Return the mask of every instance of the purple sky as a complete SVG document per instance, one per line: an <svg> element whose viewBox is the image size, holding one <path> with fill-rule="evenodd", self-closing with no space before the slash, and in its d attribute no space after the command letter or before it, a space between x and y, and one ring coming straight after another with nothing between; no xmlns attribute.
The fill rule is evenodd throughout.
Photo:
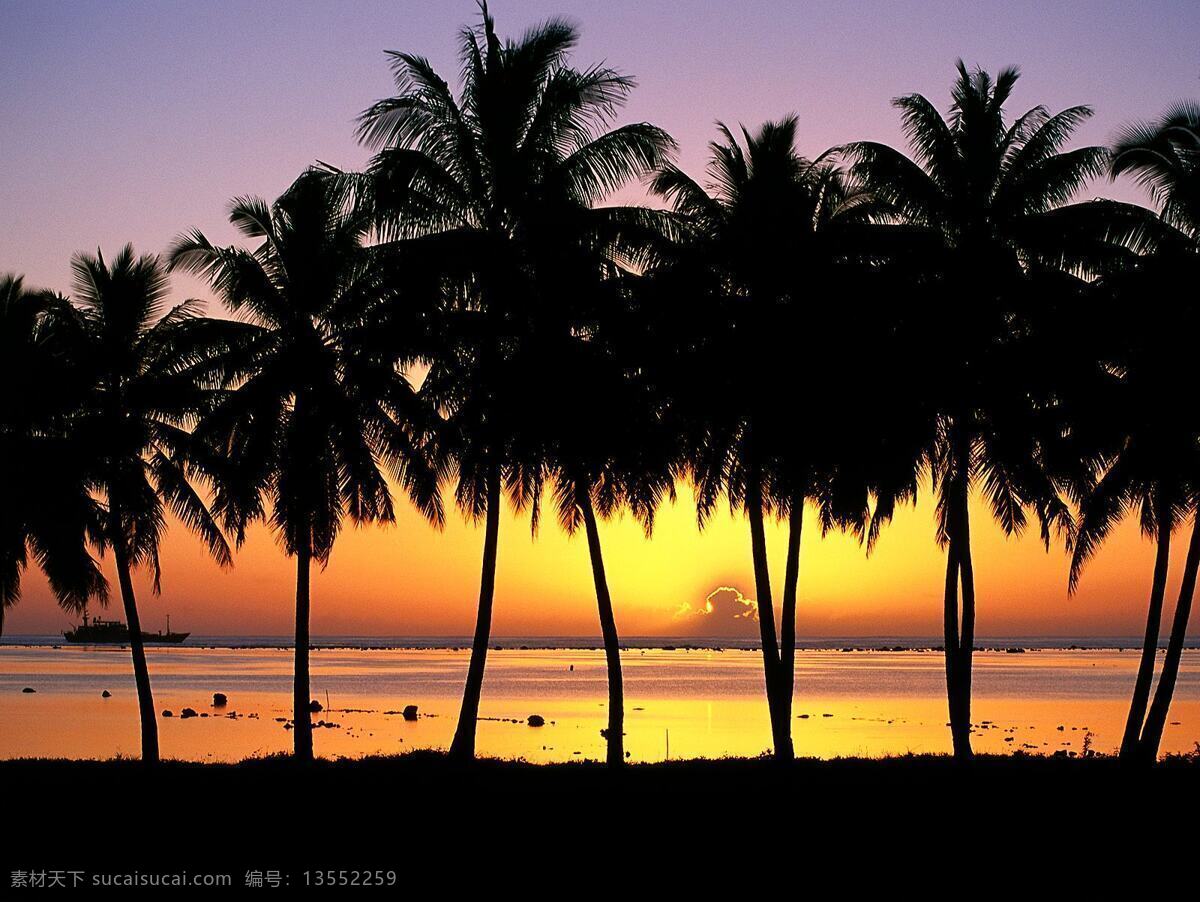
<svg viewBox="0 0 1200 902"><path fill-rule="evenodd" d="M448 76L456 75L457 29L477 17L471 2L218 2L89 2L0 0L0 123L0 271L24 271L30 283L63 290L69 287L68 257L73 251L133 242L139 250L160 251L184 228L198 226L220 241L232 238L223 216L229 197L250 192L273 198L308 163L317 158L353 168L367 156L352 140L352 119L362 108L391 91L383 49L402 49L425 54ZM516 33L552 14L564 15L582 26L581 65L605 60L640 79L624 119L654 121L680 140L683 167L699 173L715 119L751 124L792 111L799 113L805 153L859 137L901 142L891 97L911 91L923 92L944 108L956 57L993 69L1015 62L1025 71L1012 107L1091 103L1097 115L1080 133L1081 142L1105 141L1126 120L1154 115L1176 98L1200 96L1200 3L1192 2L961 2L670 2L498 0L491 5L502 33ZM1093 193L1139 199L1132 187L1099 184ZM204 294L195 283L179 282L178 292Z"/></svg>

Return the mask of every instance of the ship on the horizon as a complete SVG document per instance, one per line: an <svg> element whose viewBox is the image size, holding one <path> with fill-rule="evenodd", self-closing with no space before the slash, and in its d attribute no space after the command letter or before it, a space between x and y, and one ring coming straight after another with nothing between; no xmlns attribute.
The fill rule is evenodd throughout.
<svg viewBox="0 0 1200 902"><path fill-rule="evenodd" d="M83 614L82 624L69 631L64 631L63 635L67 642L78 644L128 644L130 640L130 632L125 624L117 620L104 620L100 618L89 619L86 609ZM160 631L156 633L141 631L142 643L180 644L191 634L186 632L181 633L171 632L168 614L166 632Z"/></svg>

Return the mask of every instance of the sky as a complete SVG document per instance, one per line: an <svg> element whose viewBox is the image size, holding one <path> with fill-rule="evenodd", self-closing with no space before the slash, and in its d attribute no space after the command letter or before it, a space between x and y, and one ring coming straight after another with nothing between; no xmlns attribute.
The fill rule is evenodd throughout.
<svg viewBox="0 0 1200 902"><path fill-rule="evenodd" d="M459 28L478 19L471 2L173 2L0 0L0 161L0 272L23 272L29 284L69 292L71 253L132 243L140 251L161 253L182 230L197 226L219 243L235 240L225 218L230 198L248 193L274 198L314 159L356 168L368 158L352 137L355 114L392 91L384 49L422 53L455 84ZM716 120L752 126L793 111L800 118L800 150L809 155L856 138L904 143L891 97L920 91L944 109L956 58L991 69L1017 63L1023 71L1009 109L1090 103L1097 113L1077 134L1078 144L1106 142L1123 123L1153 116L1177 99L1200 96L1200 5L1193 2L749 2L499 1L490 4L501 34L515 34L550 16L565 16L582 28L577 64L607 63L637 77L638 85L618 121L652 121L677 138L681 167L700 177ZM405 508L395 526L345 531L327 569L314 577L314 634L464 635L473 628L482 530L455 517L438 533ZM747 524L724 514L699 533L689 491L683 486L678 503L662 512L652 542L628 519L601 527L619 625L625 635L754 635L745 601L753 596ZM974 505L980 636L1138 634L1142 628L1153 550L1128 523L1111 538L1071 599L1066 595L1066 559L1060 547L1046 553L1034 535L1007 541ZM933 541L932 503L923 496L915 509L901 511L869 561L853 539L804 533L799 630L802 636L937 635L944 557ZM228 572L207 561L199 543L176 524L166 541L162 598L151 598L148 579L138 581L145 625L158 629L169 612L175 628L203 634L287 634L291 627L294 569L264 529L255 530ZM563 537L548 520L534 539L526 519L511 513L503 521L494 626L496 635L590 635L598 630L585 541ZM56 608L40 575L31 573L6 633L55 633L71 621ZM1144 202L1134 185L1100 181L1083 194ZM174 296L210 298L204 284L179 276ZM776 594L782 574L784 533L771 532ZM1176 578L1186 539L1176 539Z"/></svg>

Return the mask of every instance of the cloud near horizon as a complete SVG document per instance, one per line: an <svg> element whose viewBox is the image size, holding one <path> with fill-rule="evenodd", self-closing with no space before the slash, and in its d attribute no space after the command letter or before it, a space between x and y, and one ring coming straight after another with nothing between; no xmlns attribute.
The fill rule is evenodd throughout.
<svg viewBox="0 0 1200 902"><path fill-rule="evenodd" d="M756 635L758 619L756 601L743 595L738 588L730 586L720 586L712 591L699 607L686 602L680 606L675 616L676 623L688 634L706 636L749 637Z"/></svg>

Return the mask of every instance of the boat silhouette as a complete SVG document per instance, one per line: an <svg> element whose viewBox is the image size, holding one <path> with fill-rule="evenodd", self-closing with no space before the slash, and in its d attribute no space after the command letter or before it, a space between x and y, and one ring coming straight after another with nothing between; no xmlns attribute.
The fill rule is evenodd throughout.
<svg viewBox="0 0 1200 902"><path fill-rule="evenodd" d="M63 635L67 642L78 644L127 644L130 640L130 632L125 624L117 620L106 620L99 618L90 619L85 611L80 625L71 630L64 631ZM186 632L180 633L170 631L169 614L166 632L160 631L156 633L140 632L143 643L180 644L191 634Z"/></svg>

